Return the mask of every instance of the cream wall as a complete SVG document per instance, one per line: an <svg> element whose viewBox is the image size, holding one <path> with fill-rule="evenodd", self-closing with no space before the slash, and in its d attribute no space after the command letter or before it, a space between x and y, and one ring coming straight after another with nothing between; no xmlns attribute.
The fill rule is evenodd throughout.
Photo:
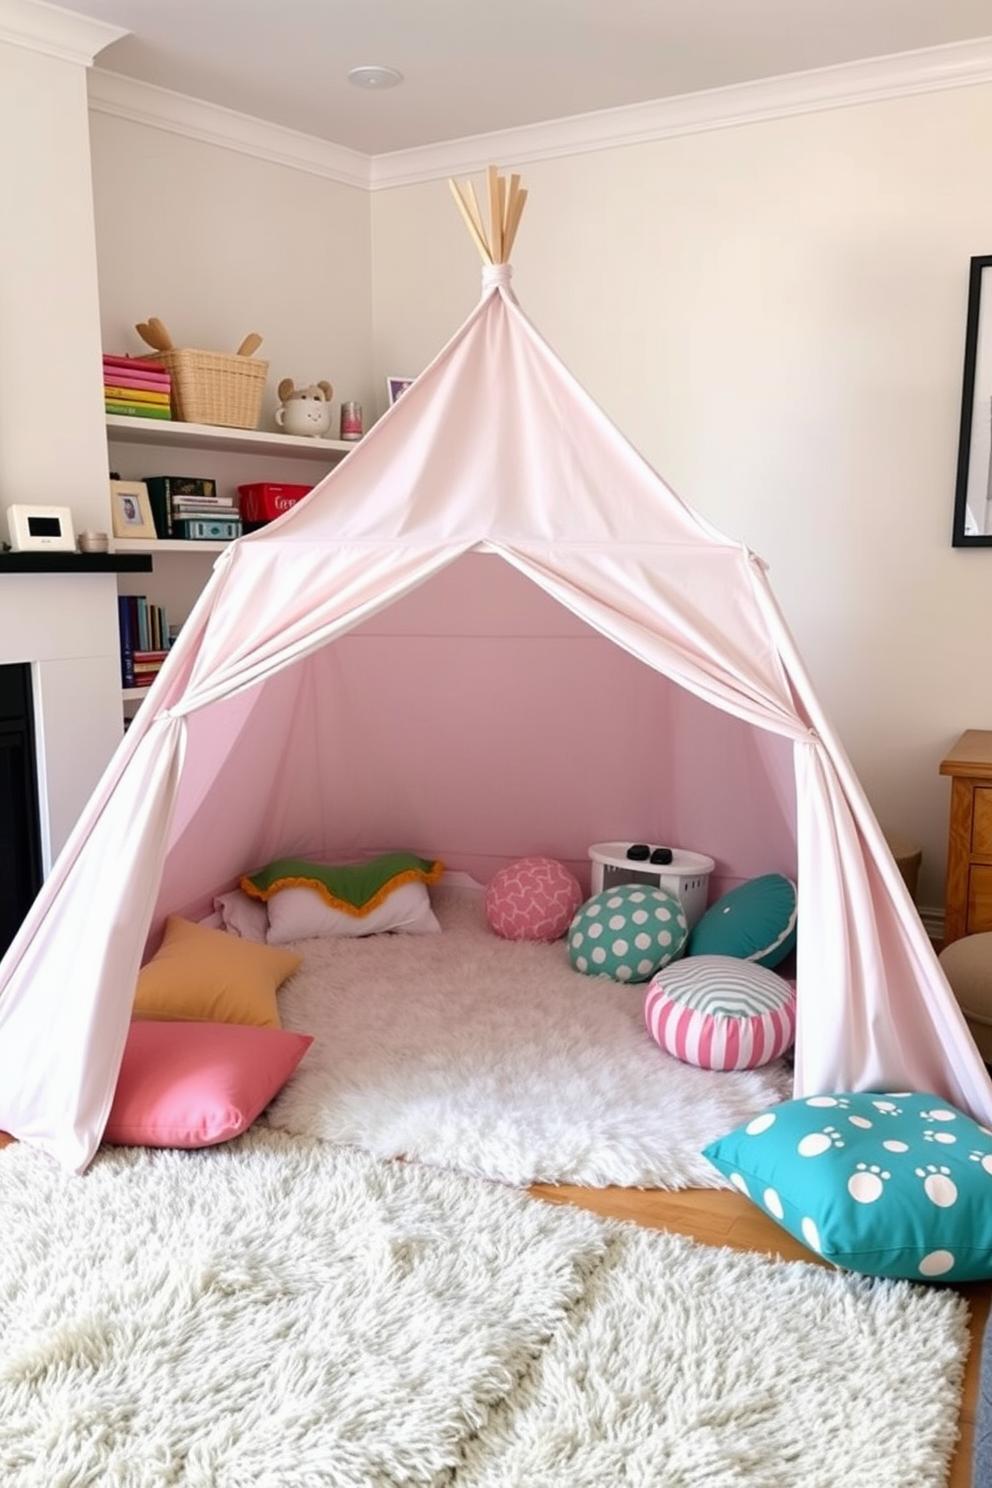
<svg viewBox="0 0 992 1488"><path fill-rule="evenodd" d="M103 26L9 0L0 0L0 183L0 538L7 539L6 506L16 503L68 506L77 531L106 522L106 451L103 425L95 246L87 117L86 66L114 32ZM36 730L42 864L47 873L98 781L121 733L120 670L113 574L7 573L0 579L0 665L29 664Z"/></svg>
<svg viewBox="0 0 992 1488"><path fill-rule="evenodd" d="M96 267L84 62L0 41L0 285L0 506L15 502L72 506L84 528L105 510L104 463L97 307L94 294ZM5 514L0 529L7 538Z"/></svg>
<svg viewBox="0 0 992 1488"><path fill-rule="evenodd" d="M136 355L150 350L133 328L153 316L163 320L176 345L233 353L250 330L264 337L258 355L270 362L259 428L275 431L276 385L287 376L299 385L327 379L335 388L334 400L372 401L370 330L371 296L370 214L367 192L312 173L91 109L90 117L101 324L104 351Z"/></svg>
<svg viewBox="0 0 992 1488"><path fill-rule="evenodd" d="M964 727L992 727L992 676L985 637L992 633L992 551L950 548L969 256L992 252L992 193L988 185L992 87L972 86L531 163L521 171L530 194L514 254L514 286L527 313L579 379L684 500L768 560L778 597L823 703L883 825L924 847L920 903L936 910L942 905L948 785L938 774L939 759ZM479 260L443 181L376 191L371 199L376 373L416 373L454 330L480 294Z"/></svg>

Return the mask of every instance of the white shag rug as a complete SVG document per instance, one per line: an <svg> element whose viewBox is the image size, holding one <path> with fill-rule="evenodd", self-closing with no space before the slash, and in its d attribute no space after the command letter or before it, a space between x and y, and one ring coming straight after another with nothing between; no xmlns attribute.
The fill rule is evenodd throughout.
<svg viewBox="0 0 992 1488"><path fill-rule="evenodd" d="M224 1147L189 1153L104 1148L83 1178L67 1176L39 1152L17 1144L0 1152L0 1482L8 1488L438 1488L823 1488L938 1488L954 1445L967 1338L965 1302L954 1291L845 1276L812 1264L741 1254L536 1200L513 1188L257 1129Z"/></svg>
<svg viewBox="0 0 992 1488"><path fill-rule="evenodd" d="M442 886L431 894L442 933L298 941L304 964L278 995L284 1026L314 1035L315 1042L266 1117L275 1128L363 1148L383 1158L400 1156L520 1185L541 1182L664 1188L727 1187L726 1181L701 1155L702 1148L768 1105L792 1096L792 1073L783 1060L756 1070L723 1073L696 1069L665 1054L646 1032L642 1011L647 984L631 986L578 974L569 965L566 945L507 942L488 929L481 893Z"/></svg>

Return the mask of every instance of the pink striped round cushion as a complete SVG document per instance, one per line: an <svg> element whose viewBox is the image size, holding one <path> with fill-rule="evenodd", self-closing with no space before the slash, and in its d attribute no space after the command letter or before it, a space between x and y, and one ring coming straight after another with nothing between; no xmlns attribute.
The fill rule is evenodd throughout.
<svg viewBox="0 0 992 1488"><path fill-rule="evenodd" d="M701 955L674 962L657 973L649 982L643 1011L649 1033L665 1051L684 1062L708 1069L728 1070L758 1067L782 1055L792 1044L795 1036L796 998L793 986L780 975L755 963L721 955Z"/></svg>

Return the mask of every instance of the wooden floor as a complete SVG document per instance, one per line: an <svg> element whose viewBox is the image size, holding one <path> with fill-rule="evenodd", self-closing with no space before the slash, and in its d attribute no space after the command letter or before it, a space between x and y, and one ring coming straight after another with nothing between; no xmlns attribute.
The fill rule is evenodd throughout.
<svg viewBox="0 0 992 1488"><path fill-rule="evenodd" d="M690 1236L703 1243L777 1255L783 1259L825 1264L793 1239L739 1193L729 1190L689 1190L674 1192L652 1190L598 1189L538 1185L529 1190L536 1196L554 1203L572 1203L600 1214ZM972 1345L966 1370L958 1447L952 1462L946 1488L987 1488L973 1483L971 1469L981 1340L992 1297L992 1283L973 1283L955 1288L967 1299L970 1308Z"/></svg>
<svg viewBox="0 0 992 1488"><path fill-rule="evenodd" d="M686 1190L677 1192L615 1188L597 1189L567 1186L534 1185L529 1191L536 1197L553 1203L577 1205L595 1213L689 1236L700 1242L778 1256L786 1260L803 1260L825 1265L735 1190ZM967 1365L960 1422L960 1436L946 1488L985 1488L972 1483L971 1467L981 1341L992 1298L992 1283L973 1283L956 1288L970 1303L972 1345ZM12 1140L0 1132L0 1148Z"/></svg>

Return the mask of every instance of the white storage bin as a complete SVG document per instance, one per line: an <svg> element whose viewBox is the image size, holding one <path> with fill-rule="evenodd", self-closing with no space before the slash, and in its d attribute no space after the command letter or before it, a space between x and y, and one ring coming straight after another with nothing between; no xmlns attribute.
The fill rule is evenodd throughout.
<svg viewBox="0 0 992 1488"><path fill-rule="evenodd" d="M680 849L672 849L671 864L656 865L647 860L630 860L626 855L631 842L609 842L594 845L587 850L592 863L591 878L593 895L618 884L643 883L662 888L676 895L682 906L690 930L698 921L707 907L710 876L715 866L714 860L706 855Z"/></svg>

